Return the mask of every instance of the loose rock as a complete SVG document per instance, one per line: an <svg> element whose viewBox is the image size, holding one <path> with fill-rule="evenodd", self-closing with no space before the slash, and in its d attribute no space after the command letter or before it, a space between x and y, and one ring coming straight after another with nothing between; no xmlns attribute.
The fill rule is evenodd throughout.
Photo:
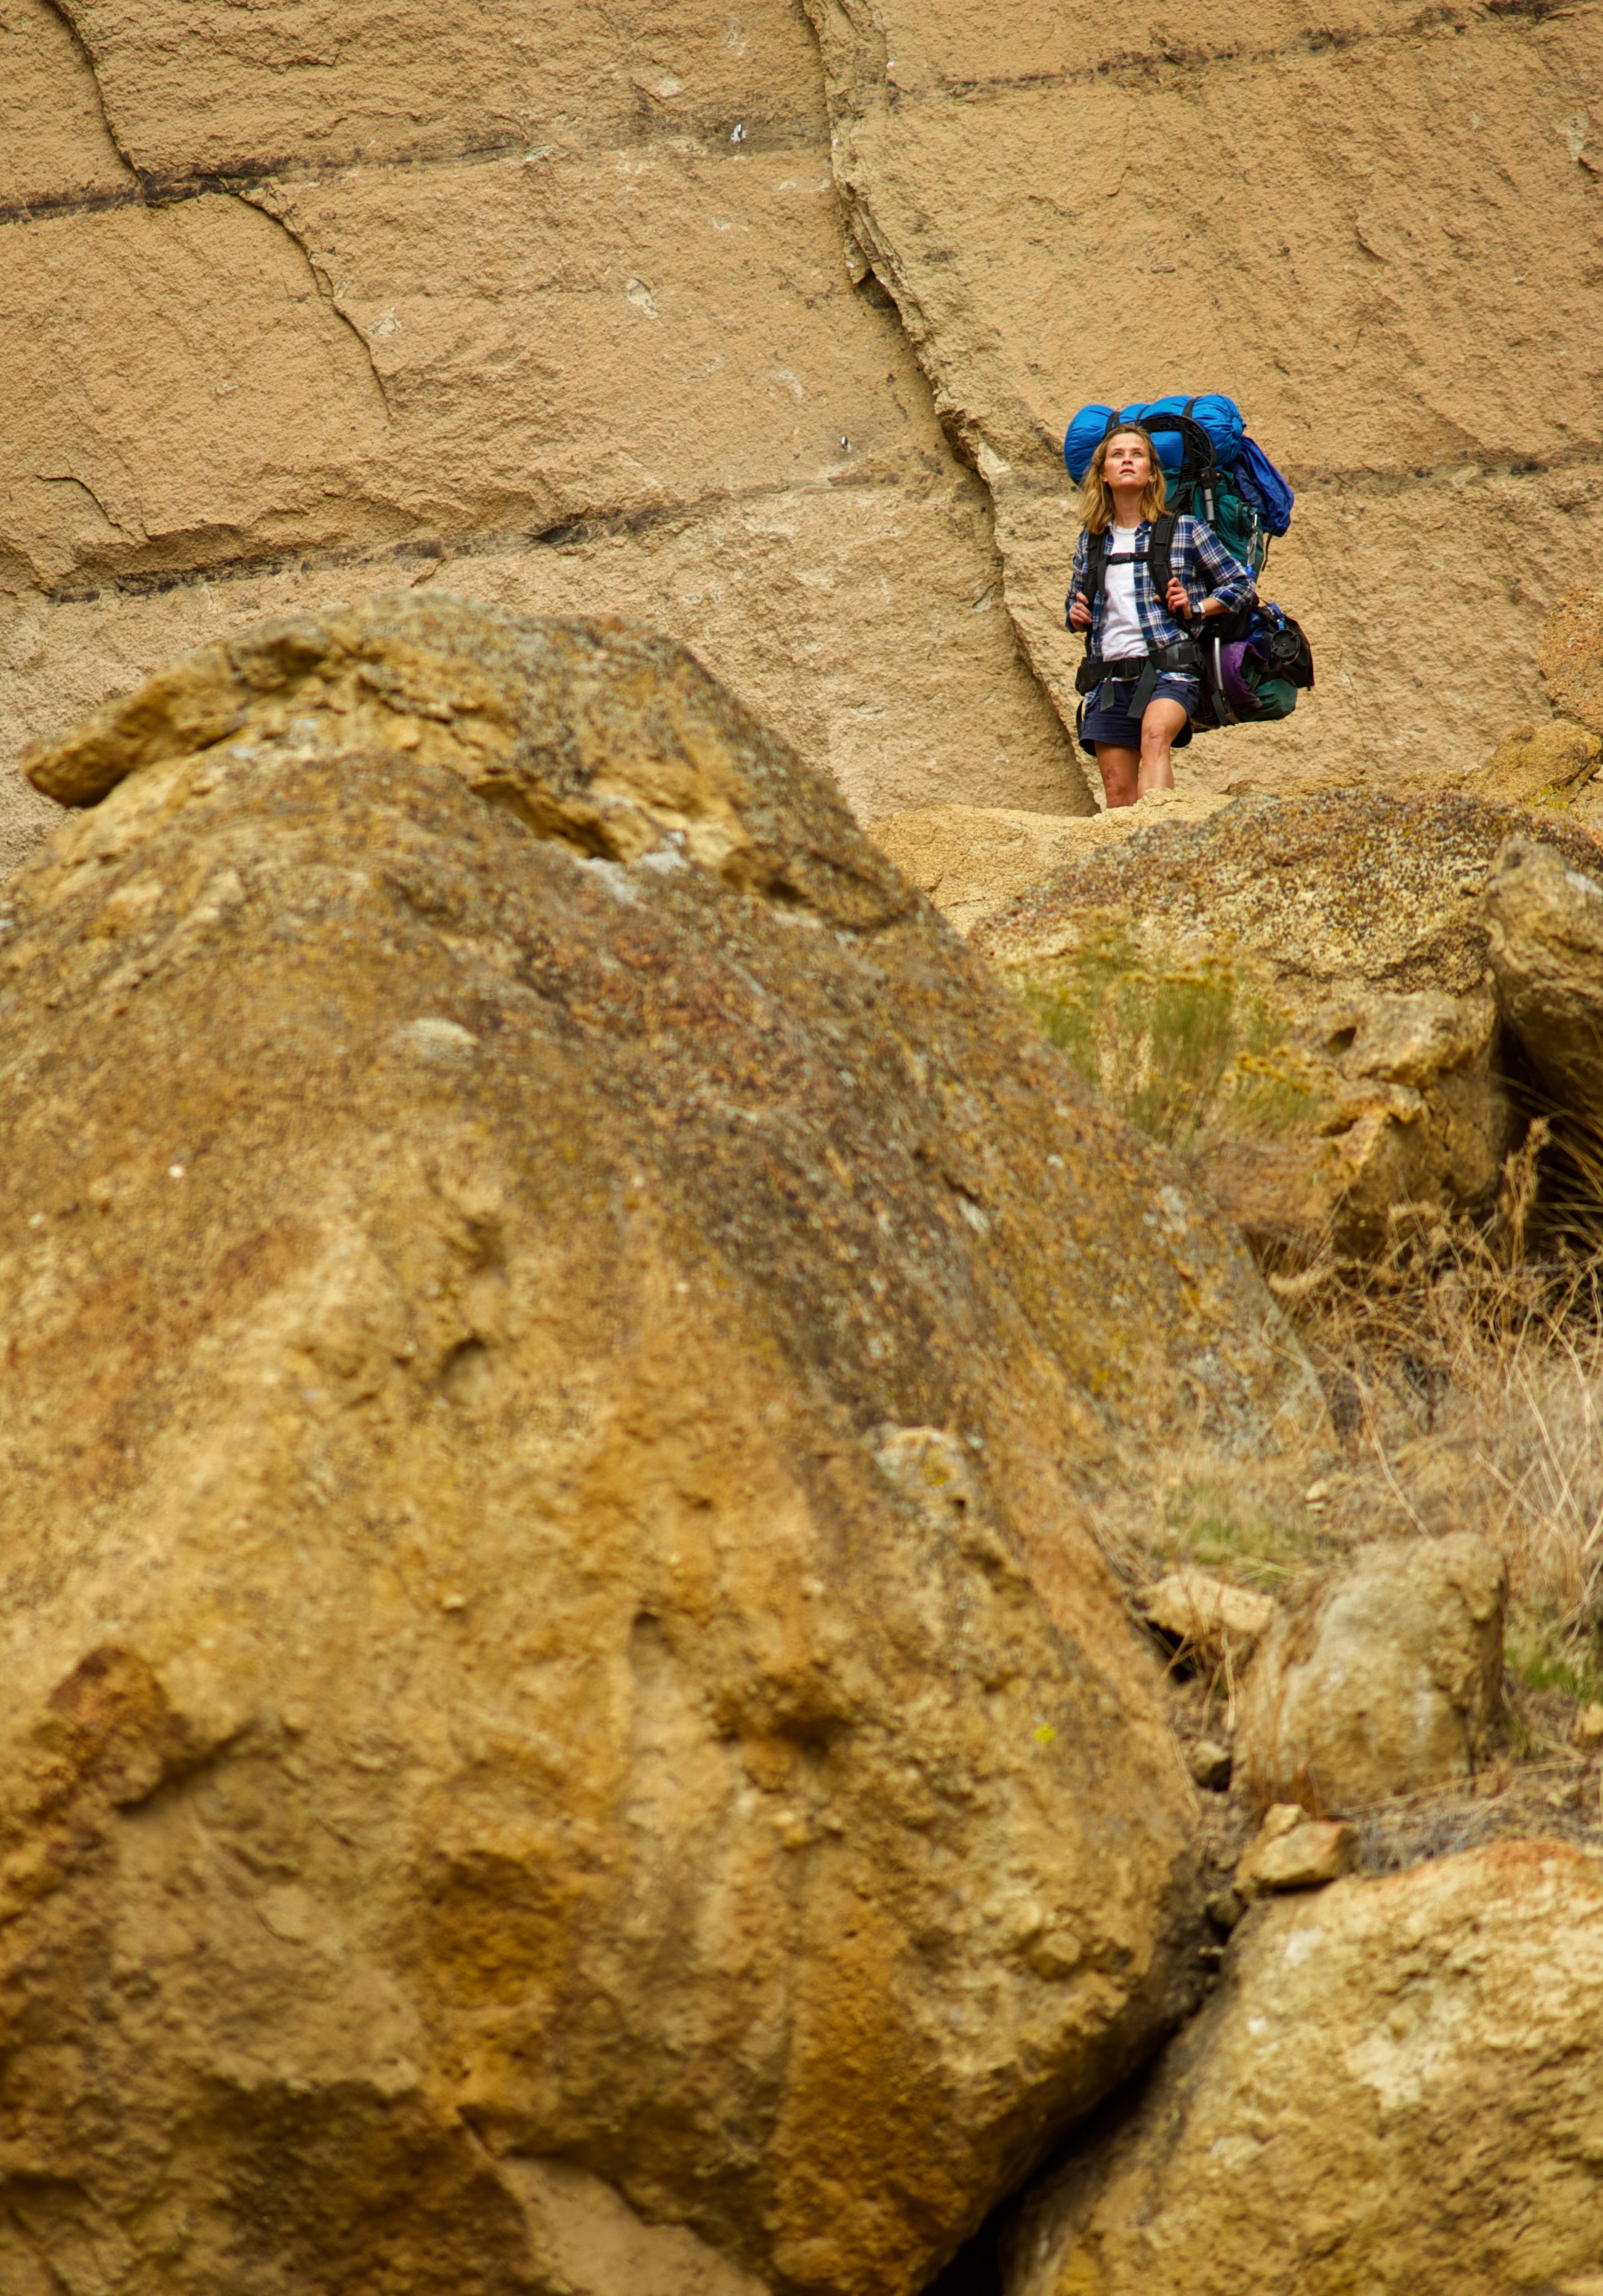
<svg viewBox="0 0 1603 2296"><path fill-rule="evenodd" d="M1603 1861L1556 1842L1504 1841L1381 1878L1347 1877L1317 1895L1260 1905L1234 1934L1219 1989L1171 2047L1123 2125L1088 2146L1025 2204L1012 2243L1007 2296L1492 2296L1563 2286L1595 2269L1603 2250L1603 2181L1597 2176L1599 2054L1603 2049Z"/></svg>
<svg viewBox="0 0 1603 2296"><path fill-rule="evenodd" d="M1582 865L1545 843L1517 837L1507 844L1485 888L1483 904L1499 1004L1505 1025L1525 1053L1540 1080L1562 1113L1597 1118L1603 1110L1603 855Z"/></svg>
<svg viewBox="0 0 1603 2296"><path fill-rule="evenodd" d="M1310 1889L1328 1884L1352 1870L1358 1856L1355 1828L1344 1822L1312 1818L1298 1805L1277 1804L1267 1810L1258 1835L1237 1864L1235 1887L1244 1898L1278 1891Z"/></svg>
<svg viewBox="0 0 1603 2296"><path fill-rule="evenodd" d="M1237 1660L1244 1660L1270 1625L1277 1609L1272 1598L1191 1568L1172 1572L1142 1590L1138 1598L1143 1615L1160 1630L1205 1658L1218 1662L1229 1651Z"/></svg>
<svg viewBox="0 0 1603 2296"><path fill-rule="evenodd" d="M1548 798L1561 798L1567 802L1591 781L1603 755L1603 739L1571 720L1560 718L1540 725L1524 724L1507 734L1484 768L1464 779L1465 792L1497 803L1528 805Z"/></svg>
<svg viewBox="0 0 1603 2296"><path fill-rule="evenodd" d="M1231 1782L1232 1755L1230 1747L1217 1741L1204 1738L1194 1741L1188 1749L1188 1764L1195 1782L1207 1791L1224 1792Z"/></svg>
<svg viewBox="0 0 1603 2296"><path fill-rule="evenodd" d="M1237 1707L1237 1768L1261 1803L1299 1802L1316 1811L1361 1809L1399 1794L1468 1778L1479 1756L1500 1693L1507 1575L1501 1558L1485 1540L1467 1533L1371 1545L1330 1572L1274 1623L1246 1677Z"/></svg>

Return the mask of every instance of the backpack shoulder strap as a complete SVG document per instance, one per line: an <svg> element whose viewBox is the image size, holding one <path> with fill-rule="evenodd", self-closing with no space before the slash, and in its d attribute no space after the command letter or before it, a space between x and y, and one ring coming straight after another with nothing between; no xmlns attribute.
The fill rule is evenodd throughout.
<svg viewBox="0 0 1603 2296"><path fill-rule="evenodd" d="M1105 581L1110 542L1107 529L1098 534L1088 534L1084 572L1079 583L1072 586L1065 606L1065 620L1077 589L1081 592L1094 613L1097 599ZM1090 643L1090 632L1088 627L1085 636L1088 650Z"/></svg>
<svg viewBox="0 0 1603 2296"><path fill-rule="evenodd" d="M1089 603L1094 603L1102 588L1106 578L1106 564L1111 547L1111 529L1105 528L1101 532L1089 536L1086 567L1086 594Z"/></svg>
<svg viewBox="0 0 1603 2296"><path fill-rule="evenodd" d="M1155 596L1161 605L1164 601L1172 575L1171 557L1172 541L1177 521L1175 513L1164 512L1152 521L1147 552L1148 571Z"/></svg>

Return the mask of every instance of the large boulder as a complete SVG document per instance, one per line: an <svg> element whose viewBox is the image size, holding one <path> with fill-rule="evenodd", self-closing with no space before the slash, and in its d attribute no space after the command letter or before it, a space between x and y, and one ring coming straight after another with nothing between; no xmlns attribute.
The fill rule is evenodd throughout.
<svg viewBox="0 0 1603 2296"><path fill-rule="evenodd" d="M1538 666L1554 709L1597 734L1603 734L1603 587L1585 585L1561 598L1549 614L1538 654Z"/></svg>
<svg viewBox="0 0 1603 2296"><path fill-rule="evenodd" d="M1510 840L1485 888L1483 906L1492 971L1504 1021L1560 1117L1603 1121L1603 852L1581 862L1552 846L1526 838Z"/></svg>
<svg viewBox="0 0 1603 2296"><path fill-rule="evenodd" d="M1471 1533L1456 1533L1434 1538L1405 1538L1367 1546L1314 1585L1293 1610L1278 1613L1260 1647L1240 1695L1236 1768L1262 1805L1298 1801L1315 1812L1359 1810L1398 1795L1467 1781L1484 1748L1500 1693L1508 1570L1491 1544Z"/></svg>
<svg viewBox="0 0 1603 2296"><path fill-rule="evenodd" d="M1094 2141L1028 2203L1015 2234L1007 2296L1513 2296L1513 2292L1591 2291L1603 2248L1603 2185L1597 2068L1603 2046L1603 1862L1556 1841L1509 1840L1382 1878L1346 1878L1313 1897L1281 1898L1251 1914L1235 1934L1222 1983L1204 2012L1173 2045L1123 2122Z"/></svg>
<svg viewBox="0 0 1603 2296"><path fill-rule="evenodd" d="M59 2285L87 2254L108 2296L689 2289L900 2294L917 2286L1068 2116L1084 2111L1151 2046L1188 1984L1196 1815L1145 1656L1086 1529L1088 1502L1180 1414L1237 1447L1318 1424L1318 1397L1245 1254L1162 1155L1097 1108L978 964L855 828L842 801L675 648L617 623L527 623L453 599L406 597L259 629L179 664L32 765L39 786L85 810L16 881L4 939L0 1552L4 1555L3 2114L7 2286Z"/></svg>
<svg viewBox="0 0 1603 2296"><path fill-rule="evenodd" d="M1208 1187L1262 1250L1305 1257L1332 1240L1342 1251L1384 1250L1399 1217L1482 1210L1494 1198L1518 1121L1499 1076L1496 1007L1487 988L1489 938L1477 899L1504 841L1517 832L1544 842L1569 866L1597 865L1600 849L1586 832L1556 816L1525 815L1458 795L1393 797L1347 790L1294 798L1243 798L1202 821L1079 857L974 931L972 942L1018 983L1050 1031L1114 1096L1185 1149Z"/></svg>

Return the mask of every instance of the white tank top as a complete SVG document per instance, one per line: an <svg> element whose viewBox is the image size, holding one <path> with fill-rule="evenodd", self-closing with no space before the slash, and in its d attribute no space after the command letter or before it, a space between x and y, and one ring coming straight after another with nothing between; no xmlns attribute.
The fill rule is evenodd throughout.
<svg viewBox="0 0 1603 2296"><path fill-rule="evenodd" d="M1106 569L1104 610L1097 650L1104 660L1119 660L1147 653L1147 643L1136 606L1135 563L1108 564ZM1129 556L1135 548L1139 527L1125 529L1115 525L1108 530L1109 555Z"/></svg>

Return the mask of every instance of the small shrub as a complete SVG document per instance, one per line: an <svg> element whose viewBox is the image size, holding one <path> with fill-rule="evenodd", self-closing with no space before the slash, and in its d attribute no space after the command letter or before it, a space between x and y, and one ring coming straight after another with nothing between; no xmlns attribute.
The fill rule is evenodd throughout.
<svg viewBox="0 0 1603 2296"><path fill-rule="evenodd" d="M1287 1053L1288 1023L1248 987L1229 958L1211 953L1188 959L1143 953L1126 927L1114 923L1089 936L1075 950L1046 969L1017 976L1018 991L1040 1029L1112 1105L1150 1136L1183 1152L1211 1125L1223 1120L1237 1128L1279 1129L1296 1119L1308 1100L1308 1087Z"/></svg>

